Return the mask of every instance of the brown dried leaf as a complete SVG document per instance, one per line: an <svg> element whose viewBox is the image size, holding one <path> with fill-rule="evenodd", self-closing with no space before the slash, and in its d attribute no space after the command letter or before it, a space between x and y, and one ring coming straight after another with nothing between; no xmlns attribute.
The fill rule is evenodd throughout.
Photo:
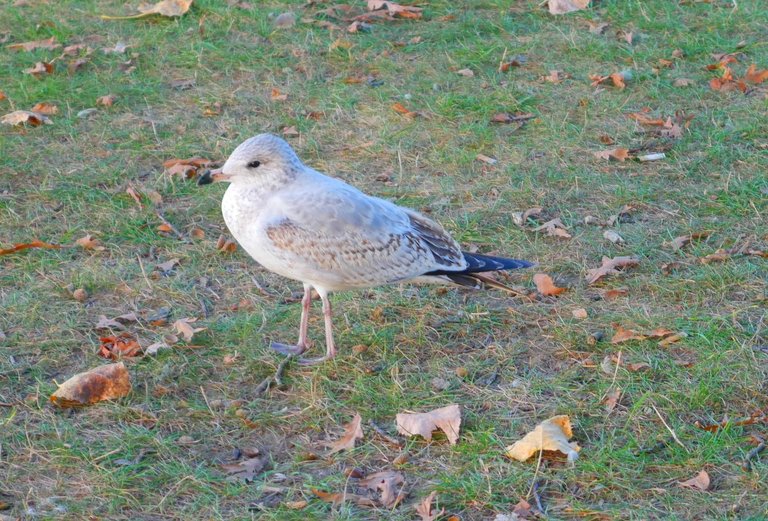
<svg viewBox="0 0 768 521"><path fill-rule="evenodd" d="M408 18L412 19L421 18L422 14L422 8L401 5L391 1L392 0L368 0L367 4L369 12L370 11L386 10L388 15L392 17Z"/></svg>
<svg viewBox="0 0 768 521"><path fill-rule="evenodd" d="M685 332L680 332L671 335L665 338L658 343L658 347L665 347L673 343L675 343L684 338L688 336Z"/></svg>
<svg viewBox="0 0 768 521"><path fill-rule="evenodd" d="M476 159L480 161L490 165L494 165L498 163L498 160L492 157L482 154L476 154Z"/></svg>
<svg viewBox="0 0 768 521"><path fill-rule="evenodd" d="M218 239L216 247L219 252L226 253L232 253L236 251L237 247L237 243L231 240L224 235L220 235L219 239Z"/></svg>
<svg viewBox="0 0 768 521"><path fill-rule="evenodd" d="M616 324L616 331L611 340L611 344L616 344L631 340L643 340L648 337L633 330L624 328L620 325Z"/></svg>
<svg viewBox="0 0 768 521"><path fill-rule="evenodd" d="M556 218L546 222L540 226L534 229L533 231L546 231L547 235L566 239L570 239L572 236L566 231L567 229L563 223L561 222L560 218Z"/></svg>
<svg viewBox="0 0 768 521"><path fill-rule="evenodd" d="M569 462L573 463L577 459L580 448L576 442L567 442L573 435L570 420L567 415L560 415L548 419L542 422L532 431L528 433L525 437L506 448L506 456L519 461L525 461L538 452L550 450L562 452L567 455Z"/></svg>
<svg viewBox="0 0 768 521"><path fill-rule="evenodd" d="M29 74L37 78L39 78L44 75L51 74L53 71L54 67L53 63L43 62L36 62L33 68L26 69L23 71L25 74Z"/></svg>
<svg viewBox="0 0 768 521"><path fill-rule="evenodd" d="M416 117L419 112L411 111L402 104L396 101L391 107L394 111L407 117L412 118Z"/></svg>
<svg viewBox="0 0 768 521"><path fill-rule="evenodd" d="M668 246L675 250L679 250L683 248L694 240L707 238L711 232L707 231L702 232L696 232L686 235L677 237L668 243L663 244L666 246Z"/></svg>
<svg viewBox="0 0 768 521"><path fill-rule="evenodd" d="M77 374L63 383L50 397L51 402L61 407L73 407L89 405L105 400L115 399L126 396L131 390L130 378L124 364L120 363L103 365L86 372Z"/></svg>
<svg viewBox="0 0 768 521"><path fill-rule="evenodd" d="M417 513L420 517L422 521L434 521L445 513L445 509L443 508L438 512L432 510L432 503L437 495L437 491L433 491L415 507Z"/></svg>
<svg viewBox="0 0 768 521"><path fill-rule="evenodd" d="M107 20L138 19L153 15L159 15L169 17L177 17L181 16L187 12L194 0L163 0L154 4L141 3L138 7L139 14L126 16L119 16L101 15L101 18Z"/></svg>
<svg viewBox="0 0 768 521"><path fill-rule="evenodd" d="M101 245L100 241L89 234L75 241L75 243L79 246L86 250L103 251L107 248Z"/></svg>
<svg viewBox="0 0 768 521"><path fill-rule="evenodd" d="M351 422L345 425L345 431L341 438L332 442L328 442L327 444L331 449L328 455L344 450L354 448L356 439L363 439L363 432L361 426L361 417L357 412Z"/></svg>
<svg viewBox="0 0 768 521"><path fill-rule="evenodd" d="M55 41L55 36L47 39L6 45L6 48L10 50L23 51L30 52L39 49L53 50L62 46Z"/></svg>
<svg viewBox="0 0 768 521"><path fill-rule="evenodd" d="M731 259L731 254L725 250L719 249L713 253L706 256L700 259L701 264L708 264L718 262L722 262Z"/></svg>
<svg viewBox="0 0 768 521"><path fill-rule="evenodd" d="M619 387L615 387L610 391L608 392L602 402L605 406L607 412L612 412L615 408L620 398L621 394L621 390Z"/></svg>
<svg viewBox="0 0 768 521"><path fill-rule="evenodd" d="M557 70L551 70L547 76L543 76L542 79L548 82L558 84L562 82L562 81L571 77L571 75Z"/></svg>
<svg viewBox="0 0 768 521"><path fill-rule="evenodd" d="M39 126L42 124L52 124L53 122L45 115L30 111L21 110L17 110L5 115L0 118L0 123L15 126L26 124L35 127Z"/></svg>
<svg viewBox="0 0 768 521"><path fill-rule="evenodd" d="M408 436L420 435L428 441L432 440L432 432L439 429L445 433L451 445L457 444L461 422L461 416L459 404L454 404L425 413L398 413L396 416L396 425L399 433Z"/></svg>
<svg viewBox="0 0 768 521"><path fill-rule="evenodd" d="M586 279L589 285L593 284L606 276L620 273L620 269L637 266L639 262L638 258L627 256L620 256L612 259L607 257L602 257L602 265L598 268L588 270Z"/></svg>
<svg viewBox="0 0 768 521"><path fill-rule="evenodd" d="M266 467L268 461L266 457L257 457L259 456L246 459L237 463L219 465L227 476L227 481L238 482L249 482L254 480Z"/></svg>
<svg viewBox="0 0 768 521"><path fill-rule="evenodd" d="M572 311L572 316L577 319L585 319L588 317L588 313L586 309L584 308L578 308L573 310Z"/></svg>
<svg viewBox="0 0 768 521"><path fill-rule="evenodd" d="M613 300L620 297L627 296L630 291L626 288L618 288L614 289L606 290L603 294L603 300Z"/></svg>
<svg viewBox="0 0 768 521"><path fill-rule="evenodd" d="M559 15L568 13L584 9L589 6L590 0L548 0L548 6L550 14Z"/></svg>
<svg viewBox="0 0 768 521"><path fill-rule="evenodd" d="M335 506L341 505L344 501L350 501L359 506L370 507L374 508L379 506L376 502L368 498L358 495L350 493L329 493L313 488L310 490L322 500L331 503Z"/></svg>
<svg viewBox="0 0 768 521"><path fill-rule="evenodd" d="M536 117L533 113L526 113L518 112L513 114L507 113L498 113L493 115L491 119L491 123L502 123L506 124L511 123L523 123L527 121Z"/></svg>
<svg viewBox="0 0 768 521"><path fill-rule="evenodd" d="M29 111L39 114L48 115L53 115L59 113L59 109L57 106L47 102L41 102L34 105Z"/></svg>
<svg viewBox="0 0 768 521"><path fill-rule="evenodd" d="M768 69L758 71L755 64L751 64L747 70L743 79L748 82L756 84L759 84L765 81L768 77Z"/></svg>
<svg viewBox="0 0 768 521"><path fill-rule="evenodd" d="M694 477L688 480L678 483L678 486L685 488L697 489L701 491L705 491L709 489L710 485L710 479L708 474L706 471L702 470Z"/></svg>
<svg viewBox="0 0 768 521"><path fill-rule="evenodd" d="M0 249L0 255L4 255L14 253L28 249L36 248L55 249L60 249L61 246L53 244L46 243L38 240L34 240L29 243L15 243L12 247L5 249Z"/></svg>
<svg viewBox="0 0 768 521"><path fill-rule="evenodd" d="M565 292L568 288L561 287L557 287L550 276L542 273L538 273L533 276L533 280L537 288L537 291L544 296L555 296Z"/></svg>
<svg viewBox="0 0 768 521"><path fill-rule="evenodd" d="M295 126L287 126L289 127L284 127L282 130L282 134L287 137L297 137L301 134L300 133Z"/></svg>
<svg viewBox="0 0 768 521"><path fill-rule="evenodd" d="M155 270L160 272L161 274L166 275L172 271L174 267L180 264L180 260L176 257L165 262L156 265Z"/></svg>
<svg viewBox="0 0 768 521"><path fill-rule="evenodd" d="M107 107L111 107L113 105L117 98L114 94L109 94L96 98L96 105Z"/></svg>
<svg viewBox="0 0 768 521"><path fill-rule="evenodd" d="M271 93L271 100L274 102L279 102L286 101L288 97L288 94L281 93L281 91L277 88L272 88Z"/></svg>
<svg viewBox="0 0 768 521"><path fill-rule="evenodd" d="M166 160L163 164L166 173L170 176L178 175L185 179L190 179L196 176L200 169L209 167L214 162L200 157L193 157L188 159L174 159Z"/></svg>
<svg viewBox="0 0 768 521"><path fill-rule="evenodd" d="M673 82L673 86L676 87L680 88L695 85L695 81L691 79L685 78L678 78Z"/></svg>
<svg viewBox="0 0 768 521"><path fill-rule="evenodd" d="M137 357L143 355L143 350L138 341L134 336L127 332L124 332L117 336L100 337L101 344L99 348L98 355L104 358L112 360L117 360L123 358Z"/></svg>
<svg viewBox="0 0 768 521"><path fill-rule="evenodd" d="M606 31L610 26L610 24L605 22L598 22L588 21L589 27L589 32L593 34L600 35L606 32Z"/></svg>
<svg viewBox="0 0 768 521"><path fill-rule="evenodd" d="M359 485L369 490L376 491L381 494L380 500L383 506L387 508L393 508L403 500L405 496L403 492L405 481L403 474L397 471L383 471L372 474L360 480Z"/></svg>
<svg viewBox="0 0 768 521"><path fill-rule="evenodd" d="M197 318L183 318L174 322L173 326L176 332L182 336L186 342L191 342L194 334L203 331L208 328L202 327L193 327L191 324L197 321Z"/></svg>
<svg viewBox="0 0 768 521"><path fill-rule="evenodd" d="M609 160L624 161L630 157L628 149L624 148L617 148L613 149L593 152L594 156L598 158Z"/></svg>

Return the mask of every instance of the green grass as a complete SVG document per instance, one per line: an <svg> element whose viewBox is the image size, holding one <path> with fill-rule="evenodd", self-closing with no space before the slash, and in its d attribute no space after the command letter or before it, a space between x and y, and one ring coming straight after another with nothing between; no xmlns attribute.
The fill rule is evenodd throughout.
<svg viewBox="0 0 768 521"><path fill-rule="evenodd" d="M768 68L764 35L768 14L760 0L740 0L736 10L720 3L602 0L594 9L555 18L532 2L430 0L422 20L376 23L370 33L346 34L303 22L288 30L274 30L270 16L292 9L299 19L313 19L326 4L254 1L250 10L211 0L199 0L180 18L104 22L97 15L126 13L132 7L121 2L70 1L3 7L0 30L13 43L54 37L63 44L85 43L93 49L86 66L69 75L62 57L54 74L38 79L20 72L61 51L0 52L0 114L48 100L60 108L53 125L26 129L0 127L0 239L2 247L35 238L66 245L89 233L99 237L106 250L35 250L0 257L0 446L0 503L12 519L414 519L413 505L436 489L440 506L464 520L491 519L512 509L537 481L548 519L765 519L768 473L764 457L748 473L740 468L754 435L766 437L766 425L732 426L711 434L693 425L739 419L766 407L766 259L750 255L705 266L698 258L751 240L754 249L767 250L766 87L760 86L747 95L710 90L712 52L743 52L733 71L741 74L751 62ZM217 253L215 240L226 231L219 211L220 187L198 190L194 183L163 175L163 160L198 155L222 161L245 137L294 125L302 135L289 141L307 163L372 193L431 214L468 247L537 261L537 270L510 276L509 283L530 288L535 271L547 272L570 289L560 297L525 300L501 294L407 286L333 295L340 357L317 368L289 367L284 387L257 398L252 390L281 360L267 348L270 339L294 340L301 309L287 298L301 286L266 272L244 255ZM127 398L75 411L57 410L46 402L56 382L100 364L97 317L156 310L170 306L172 318L197 317L208 330L193 339L198 348L174 348L129 364L134 389ZM315 498L310 489L355 491L343 470L355 466L367 473L390 468L401 453L409 494L405 504L392 511L332 506ZM636 148L650 140L627 114L645 107L655 115L694 114L690 129L658 163L602 162L592 156L607 134L621 147ZM557 461L510 462L502 450L543 420L557 414L569 414L582 455L573 468ZM461 403L464 421L459 445L408 439L400 450L371 432L369 419L393 434L395 413L426 410ZM613 322L641 330L664 326L689 335L666 349L650 341L587 344L589 333L602 330L610 338ZM217 467L248 447L269 455L270 467L251 484L229 484ZM564 241L515 226L511 213L536 206L567 224L574 238ZM362 414L366 436L356 449L325 458L322 442L334 438L356 410ZM604 256L631 255L641 258L639 267L591 288L583 277ZM614 226L627 242L619 246L602 239L603 228L582 224L588 214L604 220L629 203L633 221ZM627 89L592 88L588 75L633 70ZM185 243L157 231L159 209L183 234L198 226L206 237ZM529 111L538 117L520 129L488 122L493 113ZM603 372L602 359L620 352L623 360L650 364L646 371ZM676 253L663 245L677 235L709 229L711 236ZM712 479L712 489L702 493L675 486L705 469ZM164 203L138 207L125 190L130 185L141 192L158 191ZM130 325L147 345L170 332L170 326ZM109 92L117 102L84 120L75 115ZM504 52L528 57L524 66L499 74L497 66ZM170 277L151 277L154 265L175 257L182 261ZM608 414L600 399L616 385L623 391L618 407ZM322 322L316 303L309 333L322 350ZM396 101L425 115L410 120L390 109ZM602 289L627 287L626 297L602 301ZM541 80L553 69L572 75L559 85ZM672 68L652 69L678 49L684 52ZM588 32L588 20L612 24L603 36ZM124 56L101 52L120 40L130 46ZM273 86L290 96L281 104L269 100ZM493 167L475 160L479 152L499 159ZM70 295L79 287L90 295L84 304ZM677 77L695 80L687 89L672 86ZM178 79L195 79L190 89L173 88ZM577 321L571 310L584 307L589 318ZM633 45L617 36L617 31L633 31ZM292 511L286 503L305 499L308 506ZM661 266L674 260L683 264L669 274ZM444 391L432 386L434 377L450 383ZM471 79L455 73L464 67L475 71ZM222 114L203 115L216 102Z"/></svg>

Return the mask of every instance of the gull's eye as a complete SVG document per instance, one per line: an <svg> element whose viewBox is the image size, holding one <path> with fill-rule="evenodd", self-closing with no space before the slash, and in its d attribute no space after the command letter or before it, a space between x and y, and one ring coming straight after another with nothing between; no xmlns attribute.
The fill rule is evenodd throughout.
<svg viewBox="0 0 768 521"><path fill-rule="evenodd" d="M260 166L260 161L251 161L253 162L249 162L247 165L248 168L256 168Z"/></svg>

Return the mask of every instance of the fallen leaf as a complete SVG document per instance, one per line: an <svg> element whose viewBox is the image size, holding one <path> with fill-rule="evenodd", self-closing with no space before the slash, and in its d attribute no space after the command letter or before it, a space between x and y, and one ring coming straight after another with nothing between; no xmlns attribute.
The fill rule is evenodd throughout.
<svg viewBox="0 0 768 521"><path fill-rule="evenodd" d="M125 329L122 323L119 322L115 319L110 319L103 315L99 315L97 324L93 327L98 330L116 330L121 331Z"/></svg>
<svg viewBox="0 0 768 521"><path fill-rule="evenodd" d="M101 246L101 242L89 234L85 236L76 240L75 243L79 246L86 250L103 251L107 248Z"/></svg>
<svg viewBox="0 0 768 521"><path fill-rule="evenodd" d="M193 327L191 324L197 321L197 318L183 318L174 322L173 326L176 332L182 336L186 342L191 342L194 334L203 331L208 328L202 327Z"/></svg>
<svg viewBox="0 0 768 521"><path fill-rule="evenodd" d="M577 459L580 448L576 442L567 442L573 436L570 418L566 415L559 415L543 421L532 431L528 433L525 437L506 448L506 456L519 461L525 461L538 452L550 450L562 452L567 455L568 461L572 463Z"/></svg>
<svg viewBox="0 0 768 521"><path fill-rule="evenodd" d="M629 371L634 372L639 372L644 371L651 368L650 364L643 362L639 362L631 363L633 362L628 362L622 365Z"/></svg>
<svg viewBox="0 0 768 521"><path fill-rule="evenodd" d="M656 328L646 334L648 338L664 338L670 335L674 334L674 331L666 328Z"/></svg>
<svg viewBox="0 0 768 521"><path fill-rule="evenodd" d="M629 292L629 290L625 288L618 288L606 290L603 294L603 299L608 300L613 300L620 297L627 296Z"/></svg>
<svg viewBox="0 0 768 521"><path fill-rule="evenodd" d="M477 160L485 163L490 165L494 165L498 163L498 160L492 157L482 154L477 154L476 157Z"/></svg>
<svg viewBox="0 0 768 521"><path fill-rule="evenodd" d="M548 6L550 14L557 15L564 14L585 9L589 4L591 0L548 0Z"/></svg>
<svg viewBox="0 0 768 521"><path fill-rule="evenodd" d="M38 248L53 249L60 249L61 246L53 244L46 243L38 240L35 240L29 243L15 243L12 247L5 249L0 249L0 255L4 255L14 253L28 249Z"/></svg>
<svg viewBox="0 0 768 521"><path fill-rule="evenodd" d="M300 134L296 127L294 126L287 126L289 127L284 127L282 130L282 134L287 137L298 137Z"/></svg>
<svg viewBox="0 0 768 521"><path fill-rule="evenodd" d="M34 105L29 111L39 114L48 115L52 115L56 114L60 111L57 106L47 102L41 102Z"/></svg>
<svg viewBox="0 0 768 521"><path fill-rule="evenodd" d="M602 265L598 268L588 270L586 279L588 284L590 285L609 275L620 274L620 269L637 266L639 262L638 258L627 256L620 256L612 259L607 257L602 257Z"/></svg>
<svg viewBox="0 0 768 521"><path fill-rule="evenodd" d="M544 76L541 78L548 82L558 84L567 79L571 77L571 75L557 70L551 70L547 76Z"/></svg>
<svg viewBox="0 0 768 521"><path fill-rule="evenodd" d="M539 293L544 296L555 296L565 292L568 288L561 287L557 287L550 276L542 273L538 273L533 276L533 280Z"/></svg>
<svg viewBox="0 0 768 521"><path fill-rule="evenodd" d="M138 206L140 210L143 209L143 205L141 202L140 196L134 187L129 185L126 189L126 193L135 201Z"/></svg>
<svg viewBox="0 0 768 521"><path fill-rule="evenodd" d="M747 70L743 79L748 82L756 84L759 84L765 81L768 77L768 69L758 71L755 64L751 64Z"/></svg>
<svg viewBox="0 0 768 521"><path fill-rule="evenodd" d="M619 387L615 387L610 391L608 392L602 402L605 406L607 412L612 412L615 408L618 403L619 399L621 395L621 390Z"/></svg>
<svg viewBox="0 0 768 521"><path fill-rule="evenodd" d="M616 231L612 230L604 230L603 237L607 240L615 244L623 244L625 241Z"/></svg>
<svg viewBox="0 0 768 521"><path fill-rule="evenodd" d="M685 78L678 78L673 82L673 86L679 88L691 86L695 84L695 81L691 79Z"/></svg>
<svg viewBox="0 0 768 521"><path fill-rule="evenodd" d="M493 115L491 119L491 123L502 123L506 124L511 123L523 123L527 121L536 117L533 113L523 113L519 112L514 114L506 113L498 113Z"/></svg>
<svg viewBox="0 0 768 521"><path fill-rule="evenodd" d="M373 12L381 10L385 10L390 17L411 18L409 19L421 18L422 14L422 9L417 7L408 6L404 6L389 0L368 0L367 2L368 10ZM361 17L357 17L357 19L361 19Z"/></svg>
<svg viewBox="0 0 768 521"><path fill-rule="evenodd" d="M55 37L51 37L46 39L21 43L9 44L5 47L10 50L23 51L30 52L39 49L53 50L62 46L56 42Z"/></svg>
<svg viewBox="0 0 768 521"><path fill-rule="evenodd" d="M577 319L585 319L588 317L588 313L586 309L584 308L578 308L573 310L572 311L572 316Z"/></svg>
<svg viewBox="0 0 768 521"><path fill-rule="evenodd" d="M54 67L53 63L41 62L36 62L33 68L26 69L23 71L25 74L29 74L37 78L39 78L44 75L51 74L53 71Z"/></svg>
<svg viewBox="0 0 768 521"><path fill-rule="evenodd" d="M246 459L237 463L219 465L227 476L227 481L236 482L252 482L266 467L268 461L266 457L257 457L259 456Z"/></svg>
<svg viewBox="0 0 768 521"><path fill-rule="evenodd" d="M611 343L616 344L624 342L631 340L644 340L648 337L633 330L624 328L620 325L616 325L616 331L611 339Z"/></svg>
<svg viewBox="0 0 768 521"><path fill-rule="evenodd" d="M437 495L437 491L433 491L415 507L417 513L420 517L422 521L434 521L445 513L445 509L443 508L439 511L433 511L432 507L432 503Z"/></svg>
<svg viewBox="0 0 768 521"><path fill-rule="evenodd" d="M26 124L35 127L39 126L42 124L52 124L53 122L46 116L42 114L30 111L21 110L17 110L5 115L0 118L0 122L4 124L15 126Z"/></svg>
<svg viewBox="0 0 768 521"><path fill-rule="evenodd" d="M467 68L456 71L457 74L467 77L474 77L474 72L470 69L465 69Z"/></svg>
<svg viewBox="0 0 768 521"><path fill-rule="evenodd" d="M233 253L237 248L237 243L229 239L224 235L220 235L220 236L217 242L216 248L219 252L226 253Z"/></svg>
<svg viewBox="0 0 768 521"><path fill-rule="evenodd" d="M112 360L117 360L123 358L137 357L142 355L143 351L137 339L129 333L123 332L118 336L100 337L101 344L97 354L102 357Z"/></svg>
<svg viewBox="0 0 768 521"><path fill-rule="evenodd" d="M96 105L107 107L111 107L113 105L117 98L114 94L109 94L96 98Z"/></svg>
<svg viewBox="0 0 768 521"><path fill-rule="evenodd" d="M675 250L679 250L683 248L694 240L707 238L712 232L707 231L702 232L696 232L686 235L682 236L678 236L668 243L664 243L665 246L668 246Z"/></svg>
<svg viewBox="0 0 768 521"><path fill-rule="evenodd" d="M199 239L203 239L205 236L205 232L201 228L195 227L190 230L190 235L192 238Z"/></svg>
<svg viewBox="0 0 768 521"><path fill-rule="evenodd" d="M50 396L50 401L61 407L75 407L93 404L100 401L114 399L126 396L131 390L130 378L124 364L120 363L103 365L86 372L77 374L60 385L56 391Z"/></svg>
<svg viewBox="0 0 768 521"><path fill-rule="evenodd" d="M709 490L710 484L710 479L708 474L706 471L702 470L694 477L688 480L678 483L678 486L685 488L689 488L696 489L703 491Z"/></svg>
<svg viewBox="0 0 768 521"><path fill-rule="evenodd" d="M73 298L79 302L84 302L88 299L88 294L86 290L82 288L79 288L74 290L72 294Z"/></svg>
<svg viewBox="0 0 768 521"><path fill-rule="evenodd" d="M180 260L176 257L165 262L156 265L155 270L159 272L163 275L168 275L174 268L176 266L180 264Z"/></svg>
<svg viewBox="0 0 768 521"><path fill-rule="evenodd" d="M418 113L414 111L411 111L402 104L396 101L391 107L394 111L407 117L412 118L418 115Z"/></svg>
<svg viewBox="0 0 768 521"><path fill-rule="evenodd" d="M102 48L102 52L105 54L121 54L125 53L125 52L128 47L124 42L118 41L114 47L108 48Z"/></svg>
<svg viewBox="0 0 768 521"><path fill-rule="evenodd" d="M355 440L363 438L363 432L361 426L361 416L356 413L351 422L345 425L345 431L341 438L335 441L327 443L331 450L328 455L344 450L354 448Z"/></svg>
<svg viewBox="0 0 768 521"><path fill-rule="evenodd" d="M605 22L596 22L588 21L589 27L589 32L598 35L602 35L610 26L610 24Z"/></svg>
<svg viewBox="0 0 768 521"><path fill-rule="evenodd" d="M669 336L661 340L658 344L659 347L665 347L671 344L679 341L688 336L686 332L679 332L681 333L676 333Z"/></svg>
<svg viewBox="0 0 768 521"><path fill-rule="evenodd" d="M567 231L565 225L561 222L560 218L556 218L546 222L538 227L533 229L533 231L544 231L550 236L558 237L566 239L570 239L572 237Z"/></svg>
<svg viewBox="0 0 768 521"><path fill-rule="evenodd" d="M137 19L157 14L158 15L169 17L177 17L181 16L187 12L194 0L163 0L155 4L150 4L142 3L137 8L140 13L135 15L119 16L101 15L101 19L110 20Z"/></svg>
<svg viewBox="0 0 768 521"><path fill-rule="evenodd" d="M382 471L370 475L365 478L360 480L359 485L373 491L380 492L380 501L383 506L387 508L393 508L403 500L405 496L403 492L405 481L403 474L397 471Z"/></svg>
<svg viewBox="0 0 768 521"><path fill-rule="evenodd" d="M280 28L286 28L293 27L296 23L296 17L295 13L289 11L282 13L275 18L274 22L274 26Z"/></svg>
<svg viewBox="0 0 768 521"><path fill-rule="evenodd" d="M374 501L368 498L358 495L350 493L329 493L313 488L310 490L322 500L331 503L335 506L338 506L346 501L350 501L359 506L372 507L378 507L379 505Z"/></svg>
<svg viewBox="0 0 768 521"><path fill-rule="evenodd" d="M461 416L460 409L457 403L425 413L398 413L396 416L396 424L398 433L408 436L421 435L428 443L432 438L432 432L439 429L445 433L451 445L455 445L458 441L461 422Z"/></svg>
<svg viewBox="0 0 768 521"><path fill-rule="evenodd" d="M212 166L213 161L199 157L193 157L188 159L172 159L164 161L163 165L165 173L171 176L178 175L185 179L189 179L193 178L198 174L200 170Z"/></svg>
<svg viewBox="0 0 768 521"><path fill-rule="evenodd" d="M595 87L608 82L609 80L616 87L620 89L624 89L626 85L625 82L628 78L627 74L621 73L614 73L607 75L589 75L589 79L592 81L591 86Z"/></svg>
<svg viewBox="0 0 768 521"><path fill-rule="evenodd" d="M594 156L598 158L609 160L624 161L630 157L628 149L624 148L617 148L613 149L593 152Z"/></svg>
<svg viewBox="0 0 768 521"><path fill-rule="evenodd" d="M286 101L288 97L288 95L283 93L277 88L272 88L271 92L271 96L270 96L272 101L279 102Z"/></svg>

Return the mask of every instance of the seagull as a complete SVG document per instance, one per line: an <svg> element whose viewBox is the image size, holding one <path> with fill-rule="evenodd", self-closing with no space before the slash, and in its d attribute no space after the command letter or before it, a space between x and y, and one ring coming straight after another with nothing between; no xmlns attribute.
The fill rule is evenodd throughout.
<svg viewBox="0 0 768 521"><path fill-rule="evenodd" d="M301 282L304 290L298 342L294 345L272 342L271 347L282 354L300 356L308 349L308 322L313 288L321 298L325 326L326 355L318 358L299 358L301 364L314 364L333 358L336 352L332 328L332 309L328 292L365 288L408 281L446 283L475 288L493 287L512 290L482 273L530 267L532 262L463 252L457 242L436 222L415 211L369 195L338 179L327 176L305 165L286 141L272 134L259 134L241 143L219 169L206 171L198 178L198 186L219 182L230 182L221 202L223 218L233 237L251 257L267 269L287 278Z"/></svg>

